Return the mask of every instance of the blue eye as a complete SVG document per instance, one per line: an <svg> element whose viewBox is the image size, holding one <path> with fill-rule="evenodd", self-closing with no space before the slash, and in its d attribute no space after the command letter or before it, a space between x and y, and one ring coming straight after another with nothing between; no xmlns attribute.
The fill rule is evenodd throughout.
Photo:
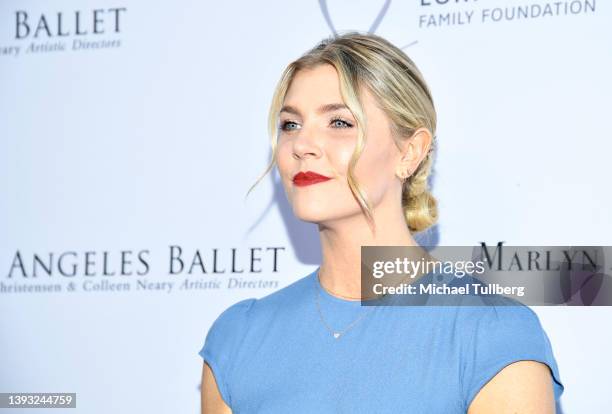
<svg viewBox="0 0 612 414"><path fill-rule="evenodd" d="M352 128L353 126L351 123L340 118L335 118L330 121L330 125L335 128ZM280 129L283 131L292 131L298 129L298 123L294 121L285 121L280 123Z"/></svg>
<svg viewBox="0 0 612 414"><path fill-rule="evenodd" d="M280 129L284 131L288 131L296 129L297 128L291 128L287 126L293 125L297 125L297 123L293 121L286 121L281 123Z"/></svg>
<svg viewBox="0 0 612 414"><path fill-rule="evenodd" d="M350 123L344 120L339 118L335 118L334 120L333 118L331 122L335 127L340 128L351 128L353 125Z"/></svg>

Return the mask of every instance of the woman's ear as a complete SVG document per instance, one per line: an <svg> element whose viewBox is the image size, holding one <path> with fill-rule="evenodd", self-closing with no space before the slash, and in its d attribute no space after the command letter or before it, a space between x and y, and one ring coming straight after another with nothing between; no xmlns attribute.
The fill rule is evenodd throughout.
<svg viewBox="0 0 612 414"><path fill-rule="evenodd" d="M401 157L396 168L396 175L401 179L405 179L411 175L418 167L422 161L427 155L431 147L432 141L432 135L428 128L422 127L414 131L411 137L406 139L402 143L403 149Z"/></svg>

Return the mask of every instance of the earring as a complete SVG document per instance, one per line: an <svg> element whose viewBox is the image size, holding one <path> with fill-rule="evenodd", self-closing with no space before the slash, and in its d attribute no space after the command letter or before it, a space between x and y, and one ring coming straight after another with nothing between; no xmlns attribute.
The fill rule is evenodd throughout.
<svg viewBox="0 0 612 414"><path fill-rule="evenodd" d="M415 172L413 171L404 171L402 174L402 182L405 183L405 181Z"/></svg>

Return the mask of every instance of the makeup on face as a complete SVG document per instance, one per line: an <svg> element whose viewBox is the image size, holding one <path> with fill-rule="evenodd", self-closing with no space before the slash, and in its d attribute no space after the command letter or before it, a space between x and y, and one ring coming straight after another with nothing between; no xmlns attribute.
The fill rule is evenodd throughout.
<svg viewBox="0 0 612 414"><path fill-rule="evenodd" d="M295 185L301 187L311 185L330 180L332 178L317 173L312 171L301 172L301 171L294 175L292 180Z"/></svg>

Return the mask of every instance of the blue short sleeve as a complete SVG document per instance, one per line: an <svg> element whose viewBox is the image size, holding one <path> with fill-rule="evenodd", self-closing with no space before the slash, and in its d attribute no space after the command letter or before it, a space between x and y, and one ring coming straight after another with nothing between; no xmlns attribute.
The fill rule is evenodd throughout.
<svg viewBox="0 0 612 414"><path fill-rule="evenodd" d="M470 342L466 350L466 356L463 374L463 383L464 401L466 410L482 387L500 371L509 364L522 360L532 360L544 363L549 367L552 375L555 400L559 399L564 389L548 336L542 327L537 314L527 306L520 304L508 306L488 306L483 309Z"/></svg>
<svg viewBox="0 0 612 414"><path fill-rule="evenodd" d="M252 305L257 300L254 298L248 298L240 301L230 306L221 313L213 323L208 331L203 346L198 354L207 362L214 374L220 394L227 405L230 406L231 400L227 383L228 379L229 373L232 368L233 357L239 348L241 341L244 336L247 327L248 319L248 313Z"/></svg>

